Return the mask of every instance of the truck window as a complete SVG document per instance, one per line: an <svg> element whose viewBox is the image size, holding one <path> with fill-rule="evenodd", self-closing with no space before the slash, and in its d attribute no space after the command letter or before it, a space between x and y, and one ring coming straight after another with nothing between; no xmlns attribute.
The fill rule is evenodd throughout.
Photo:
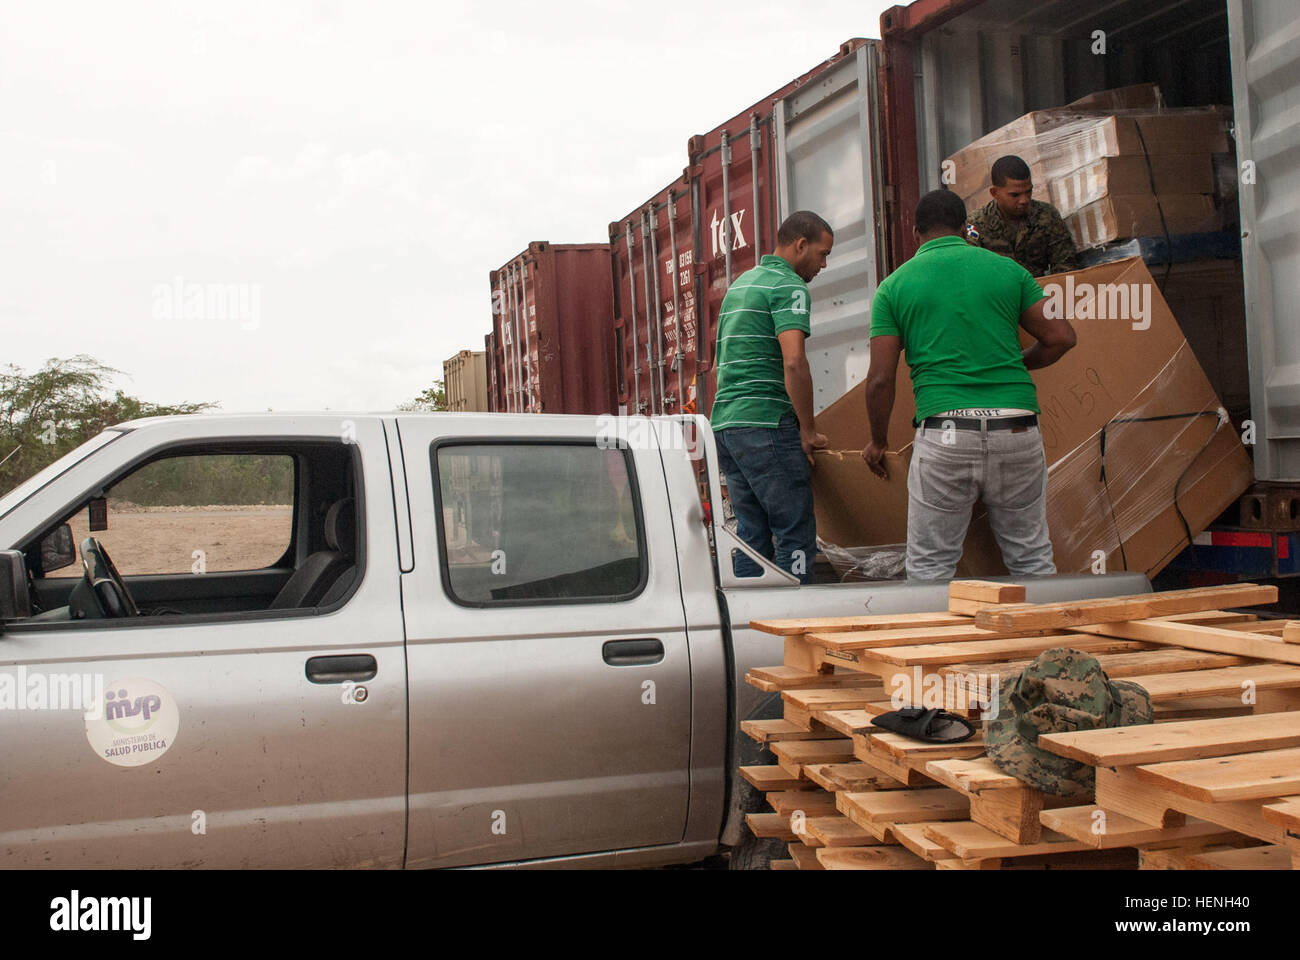
<svg viewBox="0 0 1300 960"><path fill-rule="evenodd" d="M639 594L647 575L642 519L631 461L626 451L572 443L435 444L433 455L444 587L455 602L476 606L624 600Z"/></svg>
<svg viewBox="0 0 1300 960"><path fill-rule="evenodd" d="M170 457L147 464L118 482L107 493L108 529L93 533L89 528L89 510L84 508L69 519L75 543L92 534L104 543L122 576L257 570L272 566L284 555L292 537L294 486L294 461L289 455L206 454ZM52 577L79 577L82 573L80 563L51 572Z"/></svg>

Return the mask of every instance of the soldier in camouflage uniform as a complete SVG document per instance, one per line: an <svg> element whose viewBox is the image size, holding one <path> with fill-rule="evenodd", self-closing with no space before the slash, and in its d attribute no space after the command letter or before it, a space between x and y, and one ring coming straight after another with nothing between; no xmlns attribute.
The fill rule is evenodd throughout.
<svg viewBox="0 0 1300 960"><path fill-rule="evenodd" d="M1110 680L1092 655L1070 648L1053 648L1039 655L1014 681L1006 685L1000 694L997 713L986 718L984 737L988 757L998 768L1038 789L1057 796L1075 797L1089 795L1095 789L1095 771L1092 766L1059 756L1036 746L1039 734L1153 723L1153 711L1149 694L1135 682Z"/></svg>
<svg viewBox="0 0 1300 960"><path fill-rule="evenodd" d="M968 242L1016 260L1035 277L1076 269L1075 248L1071 234L1058 212L1051 205L1031 198L1032 184L1030 169L1020 157L1004 155L995 162L992 169L990 194L994 197L988 204L969 215L966 231Z"/></svg>

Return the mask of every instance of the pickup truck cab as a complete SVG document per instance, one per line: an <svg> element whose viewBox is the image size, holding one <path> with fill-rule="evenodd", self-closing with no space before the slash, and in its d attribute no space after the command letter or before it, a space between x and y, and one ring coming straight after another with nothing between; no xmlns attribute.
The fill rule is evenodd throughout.
<svg viewBox="0 0 1300 960"><path fill-rule="evenodd" d="M742 815L759 801L736 771L764 755L738 728L742 718L780 715L780 698L743 683L747 668L781 662L781 640L749 629L751 619L945 610L947 585L892 582L803 585L757 556L720 523L722 496L713 437L704 417L614 418L489 414L264 414L155 418L112 427L0 500L0 778L0 846L10 867L436 867L477 865L612 866L691 862L746 841ZM1144 575L1048 577L1028 584L1030 600L1061 600L1149 591ZM761 564L761 577L737 578L730 559L739 549Z"/></svg>

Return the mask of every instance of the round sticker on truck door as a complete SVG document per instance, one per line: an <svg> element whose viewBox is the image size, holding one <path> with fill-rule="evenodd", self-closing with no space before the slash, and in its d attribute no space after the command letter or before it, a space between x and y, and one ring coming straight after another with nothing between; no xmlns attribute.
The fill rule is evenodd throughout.
<svg viewBox="0 0 1300 960"><path fill-rule="evenodd" d="M125 678L106 684L102 701L95 709L85 715L86 735L91 746L100 757L115 765L132 767L148 764L166 752L175 740L179 726L179 710L175 698L161 685L144 678Z"/></svg>

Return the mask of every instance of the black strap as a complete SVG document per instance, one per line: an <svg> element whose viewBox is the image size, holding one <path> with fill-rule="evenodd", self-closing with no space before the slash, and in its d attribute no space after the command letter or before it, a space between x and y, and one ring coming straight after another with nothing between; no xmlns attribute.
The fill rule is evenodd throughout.
<svg viewBox="0 0 1300 960"><path fill-rule="evenodd" d="M1105 492L1109 511L1118 541L1124 570L1129 570L1124 543L1124 537L1115 514L1114 504L1109 489L1105 463L1107 430L1111 424L1155 422L1178 419L1192 419L1208 416L1220 420L1219 411L1199 411L1146 417L1117 417L1102 426L1099 437L1101 460L1099 479ZM1193 539L1189 524L1179 505L1179 493L1181 485L1187 474L1218 433L1217 426L1188 463L1175 482L1173 494L1173 505L1184 530L1188 545L1192 545Z"/></svg>
<svg viewBox="0 0 1300 960"><path fill-rule="evenodd" d="M1159 284L1160 291L1163 296L1172 269L1173 261L1173 252L1172 243L1164 212L1156 186L1151 158L1138 120L1134 116L1133 121L1143 151L1143 155L1148 174L1151 190L1157 206L1157 210L1161 221L1163 235L1166 245L1166 267L1164 275Z"/></svg>

